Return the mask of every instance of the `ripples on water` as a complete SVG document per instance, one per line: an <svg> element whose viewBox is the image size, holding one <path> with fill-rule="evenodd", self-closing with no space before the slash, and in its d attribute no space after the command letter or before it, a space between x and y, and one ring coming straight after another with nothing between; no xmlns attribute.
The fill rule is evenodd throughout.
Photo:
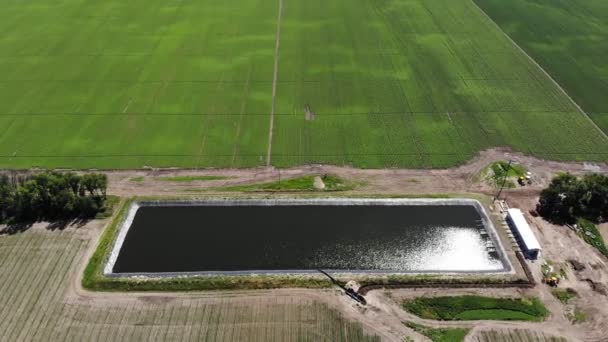
<svg viewBox="0 0 608 342"><path fill-rule="evenodd" d="M310 269L322 265L326 268L337 269L358 269L404 271L462 271L466 270L481 271L498 271L503 269L503 265L499 259L490 255L486 246L489 239L481 236L478 229L463 227L425 227L424 244L413 244L411 239L406 236L393 240L373 239L362 241L353 241L349 243L342 243L331 246L326 246L314 252L314 256L309 259L307 263ZM420 235L415 241L420 241Z"/></svg>
<svg viewBox="0 0 608 342"><path fill-rule="evenodd" d="M489 253L486 245L491 239L482 234L481 217L475 208L469 205L387 206L329 206L309 205L304 206L237 206L215 207L197 206L175 207L144 207L140 208L127 235L114 268L114 272L187 272L210 271L285 270L309 270L319 268L339 270L369 270L406 272L459 271L499 271L505 268L496 254Z"/></svg>

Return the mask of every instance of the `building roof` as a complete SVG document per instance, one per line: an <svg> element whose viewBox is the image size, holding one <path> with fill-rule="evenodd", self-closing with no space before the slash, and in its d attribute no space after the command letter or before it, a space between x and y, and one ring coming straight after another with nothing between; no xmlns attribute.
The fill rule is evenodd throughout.
<svg viewBox="0 0 608 342"><path fill-rule="evenodd" d="M541 250L541 247L532 230L528 224L522 213L520 209L512 208L508 210L508 214L515 227L518 231L521 238L525 246L529 250Z"/></svg>

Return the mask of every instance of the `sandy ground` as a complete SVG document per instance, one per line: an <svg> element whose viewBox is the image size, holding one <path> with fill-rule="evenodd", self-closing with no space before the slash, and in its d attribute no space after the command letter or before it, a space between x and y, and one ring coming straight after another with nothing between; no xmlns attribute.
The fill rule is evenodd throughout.
<svg viewBox="0 0 608 342"><path fill-rule="evenodd" d="M607 242L608 240L608 223L602 223L604 224L600 224L598 227L602 235Z"/></svg>
<svg viewBox="0 0 608 342"><path fill-rule="evenodd" d="M250 169L215 169L193 170L161 169L118 171L109 172L109 193L121 196L191 195L197 191L207 190L224 186L263 182L270 182L312 174L332 174L353 181L363 183L350 192L361 194L369 193L392 194L422 194L456 192L479 192L493 194L496 189L476 179L480 172L494 160L510 160L525 165L533 174L534 183L515 192L536 192L545 187L556 172L563 171L579 174L590 172L608 172L608 165L604 164L572 163L547 161L527 156L504 149L491 149L482 152L467 164L449 169L359 169L326 165L313 165L282 169L271 167L265 167ZM156 177L189 176L205 175L231 177L224 180L181 182L158 181ZM143 177L143 181L132 181L137 177ZM504 194L512 192L508 190Z"/></svg>
<svg viewBox="0 0 608 342"><path fill-rule="evenodd" d="M547 336L562 336L574 341L605 341L608 328L608 296L597 292L598 286L608 286L608 261L567 228L555 226L526 214L543 247L542 259L529 264L536 278L540 279L540 265L545 260L566 265L569 258L585 264L585 270L576 271L567 266L568 279L559 286L573 288L580 294L572 303L588 317L584 323L572 324L565 316L565 307L551 295L550 288L542 284L528 290L504 289L419 289L373 290L368 295L369 306L361 307L337 290L280 289L276 290L175 293L95 293L84 290L80 287L81 274L106 222L92 222L79 232L88 243L64 299L66 303L83 303L97 307L131 306L143 302L159 305L176 300L209 303L228 300L247 305L252 301L281 298L312 298L340 311L348 318L362 323L367 331L378 334L388 341L403 341L406 335L415 340L428 340L401 324L406 320L434 327L459 326L471 328L470 341L479 332L490 330L526 329ZM349 192L356 195L384 194L479 193L492 196L496 190L478 179L478 173L494 160L509 159L526 166L534 175L532 185L504 191L503 196L512 207L520 207L525 213L534 208L540 191L557 171L566 171L577 174L588 172L608 172L608 165L551 162L529 157L502 149L494 149L483 152L469 163L449 170L403 170L399 169L363 170L344 167L317 165L278 170L274 168L241 169L113 171L109 173L109 194L123 196L181 196L192 195L192 189L203 190L222 186L272 181L288 178L312 174L334 174L362 185ZM498 296L539 296L552 313L546 322L536 323L480 321L466 322L441 322L421 319L402 310L398 304L402 299L417 296L476 294ZM224 180L200 181L182 183L157 180L157 176L216 175L232 177ZM608 233L608 225L601 225L603 233ZM132 181L136 177L143 177L143 181ZM213 195L219 191L200 192Z"/></svg>

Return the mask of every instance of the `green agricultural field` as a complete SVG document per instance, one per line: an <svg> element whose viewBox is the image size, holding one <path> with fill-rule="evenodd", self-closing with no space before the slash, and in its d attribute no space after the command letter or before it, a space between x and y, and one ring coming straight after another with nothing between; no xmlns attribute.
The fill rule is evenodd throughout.
<svg viewBox="0 0 608 342"><path fill-rule="evenodd" d="M507 145L526 153L557 160L608 160L608 142L542 72L469 0L304 0L172 1L64 0L56 1L0 1L0 168L61 167L84 168L137 168L147 166L212 167L250 167L270 164L281 167L309 163L351 164L358 167L445 167L464 162L483 148Z"/></svg>
<svg viewBox="0 0 608 342"><path fill-rule="evenodd" d="M495 21L551 75L604 131L608 133L608 19L608 2L603 0L579 0L557 1L533 0L474 0Z"/></svg>
<svg viewBox="0 0 608 342"><path fill-rule="evenodd" d="M102 0L91 1L69 0L54 2L33 0L24 2L0 1L0 125L3 129L0 136L0 167L25 167L29 166L122 168L141 167L146 165L194 167L201 166L253 166L264 163L267 143L271 97L277 8L277 2L257 0L229 1L178 1L138 0L134 1Z"/></svg>

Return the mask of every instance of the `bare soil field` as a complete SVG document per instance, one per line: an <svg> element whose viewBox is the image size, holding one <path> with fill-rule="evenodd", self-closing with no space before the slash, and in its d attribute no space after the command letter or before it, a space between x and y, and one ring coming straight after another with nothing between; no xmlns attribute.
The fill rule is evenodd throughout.
<svg viewBox="0 0 608 342"><path fill-rule="evenodd" d="M79 289L79 279L86 253L94 243L102 228L98 221L80 228L71 227L61 231L50 231L40 224L25 232L0 237L0 327L4 341L145 341L158 340L181 341L193 340L244 341L318 341L370 341L379 338L365 332L360 324L347 321L337 309L338 295L336 291L319 292L294 290L286 291L232 292L180 294L129 293L125 294L88 293Z"/></svg>
<svg viewBox="0 0 608 342"><path fill-rule="evenodd" d="M467 336L466 341L477 342L500 342L523 341L548 342L564 342L568 339L545 334L541 332L533 330L517 329L490 329L488 330L479 330L471 333Z"/></svg>
<svg viewBox="0 0 608 342"><path fill-rule="evenodd" d="M570 303L587 316L583 322L572 324L566 314L566 307L551 294L549 287L541 284L532 289L411 289L375 290L367 293L368 305L362 308L337 290L282 289L270 290L174 293L96 293L83 290L80 286L82 272L107 221L92 221L81 227L69 227L63 230L50 230L41 223L24 232L0 237L0 330L6 340L84 341L95 340L131 341L142 340L315 341L361 341L376 338L389 341L402 341L407 337L416 341L429 340L405 326L403 320L434 327L462 327L471 328L467 341L558 341L557 336L569 341L605 341L605 332L608 328L608 296L601 291L608 286L608 261L567 228L550 225L541 219L527 215L544 249L542 259L529 264L538 281L543 260L565 265L568 278L559 286L574 288L579 295ZM558 170L576 173L608 171L607 165L547 162L507 151L494 149L484 152L470 163L453 169L439 170L361 170L320 165L280 170L283 178L314 174L333 174L357 182L358 186L345 193L355 195L425 194L465 192L492 195L496 190L478 179L479 172L496 159L512 159L525 165L534 175L532 185L502 192L511 207L520 207L524 212L534 208L539 191ZM500 296L538 296L552 313L543 323L479 321L444 322L421 319L403 310L399 304L402 299L418 296L457 295L464 294ZM222 195L222 190L204 190L220 186L276 180L279 170L272 168L243 170L159 170L110 172L109 194L123 196L187 196L192 188L203 189L192 196ZM159 176L211 175L233 177L219 180L185 182L168 182ZM571 258L585 266L577 271L567 264ZM606 233L605 224L601 228Z"/></svg>

